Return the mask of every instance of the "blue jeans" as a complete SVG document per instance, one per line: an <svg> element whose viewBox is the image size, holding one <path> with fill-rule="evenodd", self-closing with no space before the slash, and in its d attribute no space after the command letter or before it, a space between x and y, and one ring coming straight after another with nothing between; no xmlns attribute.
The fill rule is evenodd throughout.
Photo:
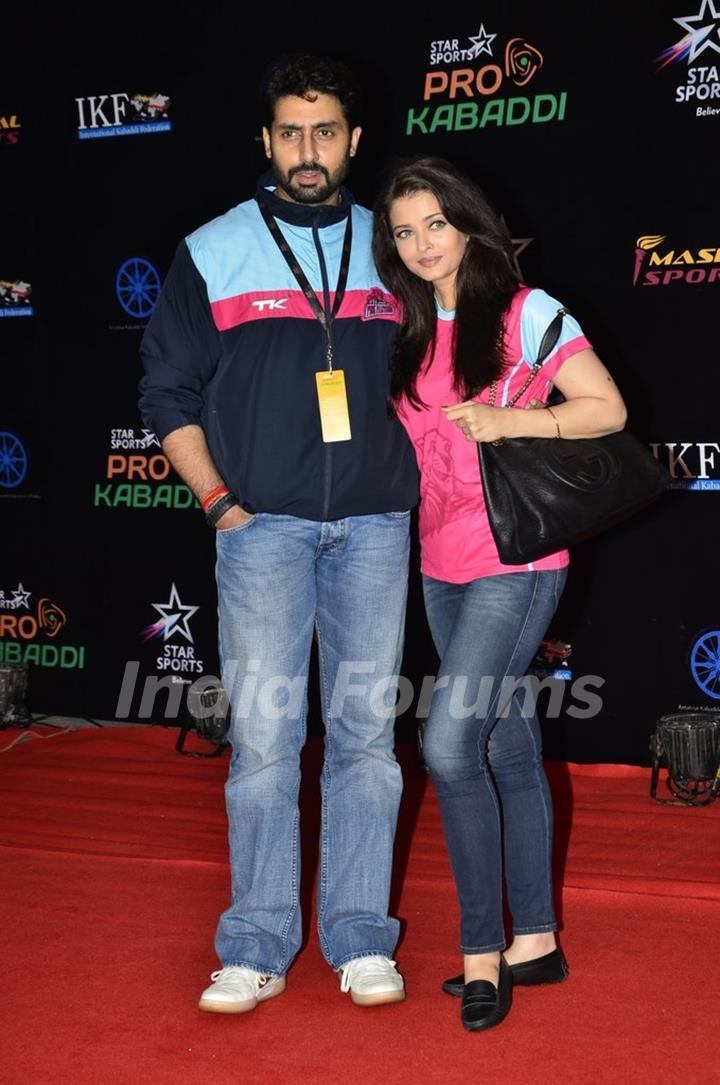
<svg viewBox="0 0 720 1085"><path fill-rule="evenodd" d="M520 572L491 576L456 585L423 576L423 587L429 624L441 663L423 740L423 753L436 788L461 911L461 953L470 954L493 952L505 948L502 899L503 861L508 900L515 935L557 930L552 897L552 805L542 761L540 729L532 701L520 687L513 692L514 679L522 679L553 616L566 580L566 569L556 571Z"/></svg>
<svg viewBox="0 0 720 1085"><path fill-rule="evenodd" d="M402 779L394 754L394 696L380 697L390 678L398 675L402 652L409 544L409 513L383 513L320 523L286 515L258 514L246 524L217 532L217 575L222 678L231 701L231 756L226 791L232 883L232 904L220 917L215 944L222 965L242 965L266 974L284 974L301 943L299 825L300 752L306 739L307 679L313 632L317 631L321 700L326 733L322 789L318 924L322 953L335 970L354 957L377 954L392 956L400 927L388 914L392 855Z"/></svg>

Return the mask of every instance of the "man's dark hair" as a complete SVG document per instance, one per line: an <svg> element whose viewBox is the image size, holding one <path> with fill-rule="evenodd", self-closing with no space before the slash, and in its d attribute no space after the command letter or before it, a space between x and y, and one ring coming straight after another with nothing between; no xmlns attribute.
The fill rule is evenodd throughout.
<svg viewBox="0 0 720 1085"><path fill-rule="evenodd" d="M278 99L289 96L301 97L312 101L317 94L333 95L339 101L345 118L351 130L361 123L361 105L359 85L352 71L342 62L331 58L306 54L292 54L281 58L273 63L266 74L262 90L262 124L269 130L272 124Z"/></svg>

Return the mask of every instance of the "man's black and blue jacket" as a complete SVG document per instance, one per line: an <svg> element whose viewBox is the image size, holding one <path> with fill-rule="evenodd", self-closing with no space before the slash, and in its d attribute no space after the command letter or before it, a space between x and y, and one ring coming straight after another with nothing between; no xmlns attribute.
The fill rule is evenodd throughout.
<svg viewBox="0 0 720 1085"><path fill-rule="evenodd" d="M265 200L324 309L332 308L348 214L352 214L352 246L346 294L331 327L335 368L345 370L352 440L323 444L314 374L326 368L326 335L264 222L255 198L243 203L189 235L179 246L140 347L144 366L140 404L143 421L161 440L175 429L192 423L203 427L211 456L226 484L251 511L289 514L317 521L407 509L418 501L416 455L401 424L387 412L388 369L399 318L397 302L384 290L371 257L372 216L343 189L340 205L309 207L276 197L269 176L259 182Z"/></svg>

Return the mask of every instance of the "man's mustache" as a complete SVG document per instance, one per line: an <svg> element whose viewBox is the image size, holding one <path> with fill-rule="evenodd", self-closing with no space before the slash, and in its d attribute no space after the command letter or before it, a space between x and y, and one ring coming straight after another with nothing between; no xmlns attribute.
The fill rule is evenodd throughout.
<svg viewBox="0 0 720 1085"><path fill-rule="evenodd" d="M288 177L291 180L296 174L304 172L320 172L329 182L329 171L321 165L317 163L309 163L305 164L302 164L289 170Z"/></svg>

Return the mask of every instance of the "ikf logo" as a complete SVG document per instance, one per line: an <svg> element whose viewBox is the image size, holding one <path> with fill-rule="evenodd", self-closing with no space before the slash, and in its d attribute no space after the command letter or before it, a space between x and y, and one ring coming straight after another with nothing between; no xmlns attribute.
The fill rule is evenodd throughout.
<svg viewBox="0 0 720 1085"><path fill-rule="evenodd" d="M32 288L30 283L17 279L15 280L0 280L0 318L7 317L25 317L34 315L31 301Z"/></svg>
<svg viewBox="0 0 720 1085"><path fill-rule="evenodd" d="M720 247L682 248L665 244L667 235L643 235L636 239L632 286L667 286L681 283L689 285L708 284L720 281Z"/></svg>
<svg viewBox="0 0 720 1085"><path fill-rule="evenodd" d="M169 117L170 97L159 92L130 94L123 92L75 98L78 116L78 138L82 140L120 136L129 136L171 131L172 126Z"/></svg>
<svg viewBox="0 0 720 1085"><path fill-rule="evenodd" d="M715 700L720 700L720 630L713 630L703 633L697 638L691 649L689 663L691 674L696 684L705 695Z"/></svg>
<svg viewBox="0 0 720 1085"><path fill-rule="evenodd" d="M125 260L118 270L115 277L115 287L117 299L124 311L137 320L146 319L153 313L161 287L160 277L155 267L143 257L134 257Z"/></svg>
<svg viewBox="0 0 720 1085"><path fill-rule="evenodd" d="M159 614L158 620L143 629L143 642L159 639L163 640L163 654L156 657L156 670L161 671L170 671L176 673L203 673L203 661L195 658L195 652L192 633L188 623L200 608L196 605L188 605L182 603L175 583L173 581L167 602L151 603L152 608ZM179 639L181 643L167 643Z"/></svg>
<svg viewBox="0 0 720 1085"><path fill-rule="evenodd" d="M668 488L672 490L720 491L720 442L657 442L650 445L651 450L656 459L665 466L672 478Z"/></svg>
<svg viewBox="0 0 720 1085"><path fill-rule="evenodd" d="M85 664L85 646L63 645L47 642L56 640L67 623L66 614L60 606L47 596L41 596L35 605L31 605L32 593L24 588L23 583L19 582L18 587L9 593L0 589L0 663L33 663L38 666L65 669L83 669Z"/></svg>
<svg viewBox="0 0 720 1085"><path fill-rule="evenodd" d="M684 33L681 39L661 52L655 59L658 63L656 74L670 67L686 61L688 66L680 81L675 87L675 102L694 105L696 117L720 116L720 13L713 0L700 0L699 10L694 14L673 18Z"/></svg>
<svg viewBox="0 0 720 1085"><path fill-rule="evenodd" d="M567 91L533 94L527 89L544 65L543 53L520 35L504 39L481 24L476 33L436 40L430 43L428 59L430 67L424 76L423 101L429 105L411 107L407 113L405 135L478 130L490 126L514 126L565 120Z"/></svg>

